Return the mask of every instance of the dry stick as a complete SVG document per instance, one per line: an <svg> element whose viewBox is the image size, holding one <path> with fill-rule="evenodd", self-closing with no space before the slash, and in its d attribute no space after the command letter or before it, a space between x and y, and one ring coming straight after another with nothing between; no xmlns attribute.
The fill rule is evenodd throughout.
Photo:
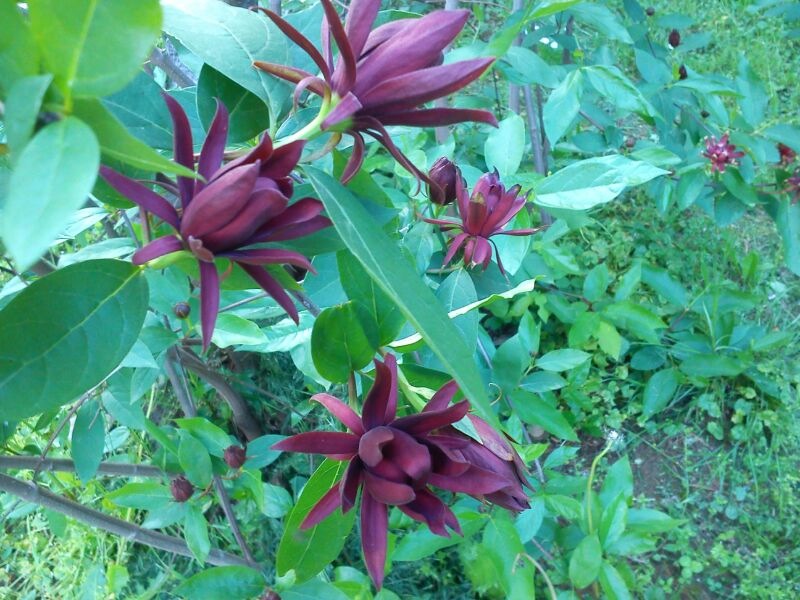
<svg viewBox="0 0 800 600"><path fill-rule="evenodd" d="M75 466L74 461L67 459L44 459L33 456L0 456L0 470L16 469L21 470L31 470L36 469L49 472L75 472ZM159 478L164 475L164 471L157 466L125 463L102 462L97 470L99 474L133 477L146 477Z"/></svg>
<svg viewBox="0 0 800 600"><path fill-rule="evenodd" d="M167 75L171 79L180 87L184 88L194 86L197 82L197 78L192 71L181 62L174 47L168 38L164 37L164 49L154 48L149 57L149 62L154 65L162 69Z"/></svg>
<svg viewBox="0 0 800 600"><path fill-rule="evenodd" d="M291 295L294 296L297 301L308 310L311 315L316 317L320 314L321 310L307 295L300 291L296 290L290 290Z"/></svg>
<svg viewBox="0 0 800 600"><path fill-rule="evenodd" d="M57 495L31 482L22 481L0 473L0 490L18 497L23 500L66 515L88 525L151 547L191 558L194 555L182 539L146 529L126 521L113 517ZM218 566L248 565L247 561L235 555L213 548L206 559L208 563Z"/></svg>
<svg viewBox="0 0 800 600"><path fill-rule="evenodd" d="M520 114L520 86L513 83L509 83L509 108L513 113ZM524 0L513 0L512 7L512 13L523 9L524 5ZM511 44L514 46L520 46L523 39L523 34L519 33Z"/></svg>
<svg viewBox="0 0 800 600"><path fill-rule="evenodd" d="M168 352L165 369L184 413L188 417L197 417L197 412L188 387L188 383L182 369L176 369L176 364L180 366L178 351L173 347ZM233 534L244 556L246 564L250 566L258 566L252 555L239 527L230 499L219 475L213 475L214 486L222 508L231 528Z"/></svg>
<svg viewBox="0 0 800 600"><path fill-rule="evenodd" d="M178 360L183 367L195 373L213 387L228 404L232 410L234 423L241 430L248 441L258 438L262 433L243 398L230 386L223 376L210 368L199 358L194 354L185 350L176 348L170 351L173 358ZM185 413L186 408L182 405Z"/></svg>

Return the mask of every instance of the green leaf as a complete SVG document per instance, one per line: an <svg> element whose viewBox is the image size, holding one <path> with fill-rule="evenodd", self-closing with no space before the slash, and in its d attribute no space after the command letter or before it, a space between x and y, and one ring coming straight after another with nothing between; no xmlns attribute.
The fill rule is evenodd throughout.
<svg viewBox="0 0 800 600"><path fill-rule="evenodd" d="M627 522L628 528L631 532L652 534L657 533L661 533L672 530L685 522L684 520L671 518L666 514L660 511L652 509L630 509L628 512Z"/></svg>
<svg viewBox="0 0 800 600"><path fill-rule="evenodd" d="M577 434L561 412L533 393L523 390L518 390L511 395L515 411L521 420L526 423L538 425L557 437L571 441L578 441Z"/></svg>
<svg viewBox="0 0 800 600"><path fill-rule="evenodd" d="M32 34L27 23L23 18L17 3L11 0L1 0L0 5L0 97L7 97L7 94L17 80L24 77L38 74L40 60L39 53Z"/></svg>
<svg viewBox="0 0 800 600"><path fill-rule="evenodd" d="M489 170L496 169L502 178L514 175L517 171L521 162L526 143L525 134L525 124L523 118L512 112L508 117L499 122L499 127L491 131L485 140L484 151L486 163Z"/></svg>
<svg viewBox="0 0 800 600"><path fill-rule="evenodd" d="M142 141L132 136L125 127L98 99L80 99L75 102L72 113L91 126L100 144L100 148L104 157L113 161L119 161L132 167L151 172L160 172L195 177L195 173L159 154Z"/></svg>
<svg viewBox="0 0 800 600"><path fill-rule="evenodd" d="M148 292L145 279L140 276L140 269L124 262L112 260L97 260L76 264L55 272L35 282L20 292L0 313L0 420L19 420L66 404L102 381L124 358L138 337L148 307Z"/></svg>
<svg viewBox="0 0 800 600"><path fill-rule="evenodd" d="M65 96L104 96L121 89L137 72L161 32L161 9L158 0L116 0L109 2L94 0L73 0L67 3L60 0L36 0L29 3L31 29L36 38L46 66L55 76L55 83Z"/></svg>
<svg viewBox="0 0 800 600"><path fill-rule="evenodd" d="M623 578L615 568L609 563L604 560L599 578L600 585L609 600L631 600L632 597Z"/></svg>
<svg viewBox="0 0 800 600"><path fill-rule="evenodd" d="M701 377L733 377L743 372L748 366L742 361L733 357L721 354L695 354L680 364L680 370L687 375Z"/></svg>
<svg viewBox="0 0 800 600"><path fill-rule="evenodd" d="M584 538L575 549L570 559L569 568L569 577L576 588L581 589L587 587L596 580L600 573L602 562L602 549L597 534L592 534Z"/></svg>
<svg viewBox="0 0 800 600"><path fill-rule="evenodd" d="M582 3L570 9L571 14L575 16L577 20L586 24L595 29L602 34L605 39L613 40L617 40L626 44L633 44L633 41L626 28L614 12L602 4L590 3Z"/></svg>
<svg viewBox="0 0 800 600"><path fill-rule="evenodd" d="M529 367L531 360L530 354L523 344L519 335L514 335L500 345L492 358L492 366L495 383L501 387L508 394L515 389L525 371Z"/></svg>
<svg viewBox="0 0 800 600"><path fill-rule="evenodd" d="M603 98L612 103L617 111L634 112L651 122L653 117L657 116L657 112L633 83L615 66L595 65L587 67L583 67L582 71L587 75L591 84L600 94Z"/></svg>
<svg viewBox="0 0 800 600"><path fill-rule="evenodd" d="M531 392L538 393L564 388L567 384L566 380L558 374L544 371L538 371L526 376L520 385L524 389Z"/></svg>
<svg viewBox="0 0 800 600"><path fill-rule="evenodd" d="M194 575L182 583L174 592L181 597L193 600L218 600L222 598L229 600L248 600L259 594L264 590L265 582L261 574L256 570L243 566L226 566L211 568Z"/></svg>
<svg viewBox="0 0 800 600"><path fill-rule="evenodd" d="M656 330L666 328L666 324L656 315L648 309L633 302L626 300L621 302L617 302L606 307L602 314L618 327L629 331L644 341L656 344L660 341Z"/></svg>
<svg viewBox="0 0 800 600"><path fill-rule="evenodd" d="M212 67L208 64L204 64L200 72L197 85L197 108L203 126L208 130L216 110L216 99L223 103L229 112L229 122L228 143L232 144L245 142L255 137L269 127L269 114L266 105L260 98Z"/></svg>
<svg viewBox="0 0 800 600"><path fill-rule="evenodd" d="M373 317L361 303L351 302L325 309L316 318L311 337L311 351L314 365L319 373L331 382L346 382L351 372L366 366L372 359L378 346L378 329Z"/></svg>
<svg viewBox="0 0 800 600"><path fill-rule="evenodd" d="M605 263L601 263L590 270L585 277L583 287L583 296L590 302L597 302L605 293L611 280L609 271Z"/></svg>
<svg viewBox="0 0 800 600"><path fill-rule="evenodd" d="M502 62L495 63L510 82L519 85L537 84L549 88L555 88L560 84L556 69L541 58L538 54L527 48L520 46L512 46L502 58Z"/></svg>
<svg viewBox="0 0 800 600"><path fill-rule="evenodd" d="M347 600L352 597L346 594L342 591L334 584L319 580L310 580L298 586L294 586L285 590L281 590L280 595L281 600ZM375 596L375 600L379 600L380 594L384 592L385 588Z"/></svg>
<svg viewBox="0 0 800 600"><path fill-rule="evenodd" d="M516 517L514 526L522 542L526 543L535 537L542 524L545 514L545 503L540 497L532 500L530 508L523 511Z"/></svg>
<svg viewBox="0 0 800 600"><path fill-rule="evenodd" d="M264 505L261 512L268 517L273 518L281 518L287 514L291 509L293 504L292 498L287 490L283 487L267 483L263 483L264 499Z"/></svg>
<svg viewBox="0 0 800 600"><path fill-rule="evenodd" d="M44 127L23 149L9 183L9 193L5 201L2 225L2 237L7 249L15 259L20 270L25 270L39 258L67 225L71 216L85 201L94 183L100 160L98 144L90 128L77 119L70 117Z"/></svg>
<svg viewBox="0 0 800 600"><path fill-rule="evenodd" d="M137 75L128 85L116 93L101 100L102 104L123 124L127 131L146 144L153 148L171 151L173 138L172 123L166 104L162 96L163 90L152 77L143 72Z"/></svg>
<svg viewBox="0 0 800 600"><path fill-rule="evenodd" d="M393 341L401 329L406 320L401 311L367 273L355 257L349 251L342 251L337 253L336 257L341 284L350 300L359 301L373 317L378 329L378 344L382 346Z"/></svg>
<svg viewBox="0 0 800 600"><path fill-rule="evenodd" d="M558 372L565 371L577 367L592 357L591 355L583 351L572 349L559 349L547 353L536 359L535 366L540 369L547 371Z"/></svg>
<svg viewBox="0 0 800 600"><path fill-rule="evenodd" d="M243 466L244 469L261 469L271 464L280 456L281 452L277 450L271 450L271 446L285 438L285 436L270 434L255 439L249 442L246 449L247 460Z"/></svg>
<svg viewBox="0 0 800 600"><path fill-rule="evenodd" d="M201 442L207 451L214 456L222 457L225 449L229 447L232 443L230 436L223 430L206 419L202 417L193 417L189 418L181 418L175 419L175 423L182 429ZM281 435L277 439L284 439Z"/></svg>
<svg viewBox="0 0 800 600"><path fill-rule="evenodd" d="M608 506L618 495L623 494L627 502L631 501L633 497L633 475L628 456L625 456L621 458L610 467L604 479L599 496L601 502L603 506Z"/></svg>
<svg viewBox="0 0 800 600"><path fill-rule="evenodd" d="M279 79L253 67L253 62L259 60L280 64L290 64L286 38L268 19L259 13L231 6L216 0L171 0L164 8L164 31L180 40L182 44L209 65L261 99L268 107L274 123L291 89Z"/></svg>
<svg viewBox="0 0 800 600"><path fill-rule="evenodd" d="M104 418L99 406L99 401L93 400L84 404L77 412L71 438L71 452L75 465L76 473L85 485L95 474L101 462L103 455L105 435L105 427Z"/></svg>
<svg viewBox="0 0 800 600"><path fill-rule="evenodd" d="M212 337L212 342L219 347L223 348L236 345L247 346L261 344L265 343L267 340L266 336L256 323L237 315L229 313L223 313L218 316L214 331Z"/></svg>
<svg viewBox="0 0 800 600"><path fill-rule="evenodd" d="M676 370L672 368L668 368L657 372L652 375L646 384L643 396L643 416L649 417L659 412L665 408L672 399L677 389L678 383L678 374Z"/></svg>
<svg viewBox="0 0 800 600"><path fill-rule="evenodd" d="M210 457L204 445L199 441L186 432L182 430L178 452L178 456L179 462L186 475L187 479L197 487L202 489L208 486L212 478L212 467Z"/></svg>
<svg viewBox="0 0 800 600"><path fill-rule="evenodd" d="M540 19L566 10L583 1L584 0L542 0L536 4L535 7L529 15L529 19Z"/></svg>
<svg viewBox="0 0 800 600"><path fill-rule="evenodd" d="M583 505L577 500L569 496L559 495L548 495L544 496L545 505L548 510L569 521L576 521L580 519L583 509Z"/></svg>
<svg viewBox="0 0 800 600"><path fill-rule="evenodd" d="M614 360L618 360L622 349L622 338L616 328L611 324L603 320L598 323L596 334L600 348Z"/></svg>
<svg viewBox="0 0 800 600"><path fill-rule="evenodd" d="M603 511L600 521L599 532L599 538L604 548L608 547L619 539L624 532L626 526L628 506L624 493L620 493Z"/></svg>
<svg viewBox="0 0 800 600"><path fill-rule="evenodd" d="M781 198L771 198L767 205L767 211L776 223L776 227L781 238L785 264L795 274L800 275L800 204L788 202Z"/></svg>
<svg viewBox="0 0 800 600"><path fill-rule="evenodd" d="M420 560L432 555L439 550L459 544L477 533L486 523L487 515L478 513L471 509L457 508L454 511L462 529L463 537L454 535L448 538L432 533L427 526L421 525L414 530L403 535L392 554L392 560L404 562Z"/></svg>
<svg viewBox="0 0 800 600"><path fill-rule="evenodd" d="M568 74L558 87L552 91L543 108L543 119L546 136L551 145L555 146L558 140L565 134L573 120L577 117L580 109L580 99L583 89L583 77L578 69Z"/></svg>
<svg viewBox="0 0 800 600"><path fill-rule="evenodd" d="M356 510L351 511L344 516L339 508L319 524L309 529L301 530L300 525L313 507L332 486L342 477L348 462L326 459L311 476L302 491L294 508L287 519L282 537L277 551L276 568L279 575L284 576L289 570L294 569L297 582L302 582L312 578L338 556L354 524Z"/></svg>
<svg viewBox="0 0 800 600"><path fill-rule="evenodd" d="M119 506L130 508L144 509L153 511L161 509L167 506L172 500L172 496L168 487L159 483L150 481L152 482L128 483L106 495L105 498L110 501Z"/></svg>
<svg viewBox="0 0 800 600"><path fill-rule="evenodd" d="M633 161L619 155L612 155L578 161L539 181L535 187L536 195L534 202L541 206L574 210L587 210L597 205L609 202L618 196L628 187L640 185L654 178L667 174L669 172L642 161Z"/></svg>
<svg viewBox="0 0 800 600"><path fill-rule="evenodd" d="M682 308L687 305L689 300L689 295L685 288L665 270L646 264L642 264L641 280L657 292L670 303Z"/></svg>
<svg viewBox="0 0 800 600"><path fill-rule="evenodd" d="M398 257L402 256L396 245L387 238L349 191L328 175L314 168L306 168L306 172L341 237L355 257L361 262L367 272L397 305L409 321L419 332L446 368L455 378L465 396L469 398L482 417L499 428L498 420L488 401L485 389L475 366L471 352L466 346L457 330L429 288L422 282L412 266Z"/></svg>
<svg viewBox="0 0 800 600"><path fill-rule="evenodd" d="M16 157L23 149L34 132L34 128L44 95L52 80L52 75L29 76L19 79L10 90L5 102L4 126L8 145L15 163Z"/></svg>
<svg viewBox="0 0 800 600"><path fill-rule="evenodd" d="M208 531L208 524L203 514L197 506L188 504L184 520L184 534L188 546L195 558L203 565L209 553L211 548Z"/></svg>

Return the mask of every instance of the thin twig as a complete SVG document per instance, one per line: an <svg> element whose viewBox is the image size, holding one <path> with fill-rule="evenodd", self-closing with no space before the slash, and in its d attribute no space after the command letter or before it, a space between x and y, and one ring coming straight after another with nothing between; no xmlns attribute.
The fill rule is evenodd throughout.
<svg viewBox="0 0 800 600"><path fill-rule="evenodd" d="M75 472L74 460L50 458L44 460L40 457L30 456L0 456L0 470L6 470L10 469L25 470L39 469L39 471L56 472ZM102 462L97 470L99 474L132 477L147 477L156 478L163 477L165 473L161 468L150 465L108 462Z"/></svg>
<svg viewBox="0 0 800 600"><path fill-rule="evenodd" d="M0 473L0 491L6 492L26 501L60 513L93 527L151 547L191 558L193 554L184 540L158 532L146 529L129 522L108 515L57 495L34 483L20 480ZM220 566L249 565L245 559L217 549L211 549L206 560L209 564Z"/></svg>
<svg viewBox="0 0 800 600"><path fill-rule="evenodd" d="M312 315L316 317L320 314L321 310L307 295L300 291L296 290L290 290L290 292L300 304L306 308Z"/></svg>
<svg viewBox="0 0 800 600"><path fill-rule="evenodd" d="M172 81L182 88L194 86L197 82L197 78L193 72L185 65L181 62L173 45L168 38L164 38L164 49L154 48L149 57L149 62L154 65L162 69Z"/></svg>
<svg viewBox="0 0 800 600"><path fill-rule="evenodd" d="M548 588L550 595L551 600L557 600L557 594L555 589L547 573L540 563L533 558L529 555L525 553L521 553L521 554L517 556L517 559L523 557L529 560L542 575Z"/></svg>

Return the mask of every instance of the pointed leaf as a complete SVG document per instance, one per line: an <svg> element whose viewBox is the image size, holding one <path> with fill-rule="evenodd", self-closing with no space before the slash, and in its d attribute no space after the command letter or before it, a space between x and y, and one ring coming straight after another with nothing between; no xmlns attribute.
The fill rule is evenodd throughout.
<svg viewBox="0 0 800 600"><path fill-rule="evenodd" d="M182 583L174 590L178 596L193 600L217 600L222 597L228 600L247 600L256 596L264 590L265 582L263 576L256 570L243 566L222 566L208 569L194 575Z"/></svg>

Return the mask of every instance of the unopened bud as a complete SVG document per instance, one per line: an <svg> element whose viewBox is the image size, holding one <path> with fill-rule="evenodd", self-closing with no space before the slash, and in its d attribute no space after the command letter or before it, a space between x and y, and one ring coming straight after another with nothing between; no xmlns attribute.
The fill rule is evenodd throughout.
<svg viewBox="0 0 800 600"><path fill-rule="evenodd" d="M246 460L246 453L244 449L236 445L232 445L225 449L223 457L226 464L233 469L240 469Z"/></svg>
<svg viewBox="0 0 800 600"><path fill-rule="evenodd" d="M264 592L260 598L260 600L281 600L281 596L276 592L272 590L268 590Z"/></svg>
<svg viewBox="0 0 800 600"><path fill-rule="evenodd" d="M636 143L636 139L634 137L630 136L626 138L625 142L625 146L628 148L632 148L634 147Z"/></svg>
<svg viewBox="0 0 800 600"><path fill-rule="evenodd" d="M680 80L684 80L688 78L688 73L686 68L684 64L679 67L679 76Z"/></svg>
<svg viewBox="0 0 800 600"><path fill-rule="evenodd" d="M182 475L173 479L170 484L171 493L176 502L186 502L194 494L194 486Z"/></svg>
<svg viewBox="0 0 800 600"><path fill-rule="evenodd" d="M668 37L668 41L671 47L675 48L679 46L681 42L681 37L680 33L677 29L673 29L670 33Z"/></svg>
<svg viewBox="0 0 800 600"><path fill-rule="evenodd" d="M655 13L656 12L654 7L647 7L645 11L646 15L649 16L653 16Z"/></svg>
<svg viewBox="0 0 800 600"><path fill-rule="evenodd" d="M445 157L441 157L435 161L428 174L432 182L429 186L428 195L431 202L440 205L446 205L453 202L456 198L456 188L457 182L461 175L460 171L454 163Z"/></svg>
<svg viewBox="0 0 800 600"><path fill-rule="evenodd" d="M704 110L702 110L701 113L700 112L702 118L704 119L710 116L710 114L708 111Z"/></svg>
<svg viewBox="0 0 800 600"><path fill-rule="evenodd" d="M177 302L173 307L173 312L175 316L179 319L186 319L190 314L191 310L190 305L186 302Z"/></svg>

